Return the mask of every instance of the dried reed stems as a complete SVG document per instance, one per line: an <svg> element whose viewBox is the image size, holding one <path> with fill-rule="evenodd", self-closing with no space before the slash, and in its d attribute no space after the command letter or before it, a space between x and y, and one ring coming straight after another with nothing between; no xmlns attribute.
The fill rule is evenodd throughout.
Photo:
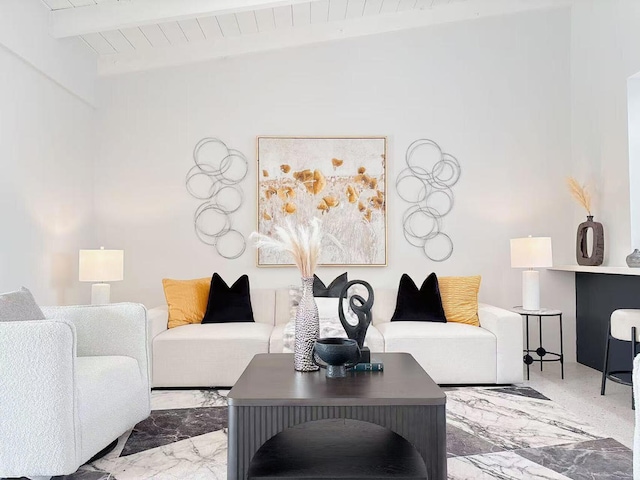
<svg viewBox="0 0 640 480"><path fill-rule="evenodd" d="M589 216L591 216L591 195L586 185L580 185L576 179L572 177L568 177L566 182L571 195L576 201L580 205L586 210Z"/></svg>

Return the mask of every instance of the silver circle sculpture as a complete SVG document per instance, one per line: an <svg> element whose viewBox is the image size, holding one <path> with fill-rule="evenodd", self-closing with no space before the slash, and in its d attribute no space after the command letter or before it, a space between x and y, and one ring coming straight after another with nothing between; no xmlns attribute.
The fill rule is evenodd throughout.
<svg viewBox="0 0 640 480"><path fill-rule="evenodd" d="M401 199L411 205L404 213L402 218L403 234L408 243L422 250L426 257L435 262L442 262L450 258L453 252L453 242L450 236L443 231L443 218L452 211L454 204L453 188L461 176L461 168L457 159L451 155L442 151L441 147L434 141L427 139L419 139L410 144L405 155L406 166L398 175L396 182L396 190ZM442 251L434 253L439 243Z"/></svg>
<svg viewBox="0 0 640 480"><path fill-rule="evenodd" d="M200 241L215 248L220 256L227 259L238 259L246 249L246 240L243 234L234 228L231 215L239 210L244 202L244 195L240 183L248 174L248 160L240 151L229 148L226 144L217 138L207 137L199 141L194 148L193 155L194 166L189 169L185 181L186 189L192 197L202 201L195 211L193 219L195 232ZM204 154L207 149L211 151L208 156Z"/></svg>

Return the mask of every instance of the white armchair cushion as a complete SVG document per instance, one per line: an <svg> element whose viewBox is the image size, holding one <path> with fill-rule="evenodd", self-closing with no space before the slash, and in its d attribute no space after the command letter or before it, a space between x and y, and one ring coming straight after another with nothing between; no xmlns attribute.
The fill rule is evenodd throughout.
<svg viewBox="0 0 640 480"><path fill-rule="evenodd" d="M128 356L95 356L93 357L79 357L76 362L77 372L77 400L82 442L80 462L84 463L99 451L106 447L105 438L116 439L141 419L148 415L144 402L139 401L147 395L145 385L140 374L137 361Z"/></svg>

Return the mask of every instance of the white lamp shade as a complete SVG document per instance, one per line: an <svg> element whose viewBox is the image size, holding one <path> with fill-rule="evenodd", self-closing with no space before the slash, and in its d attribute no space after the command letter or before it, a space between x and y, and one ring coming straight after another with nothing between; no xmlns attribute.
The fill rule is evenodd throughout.
<svg viewBox="0 0 640 480"><path fill-rule="evenodd" d="M123 280L124 250L109 250L101 249L99 250L80 250L79 255L79 281L94 282L106 282L119 281Z"/></svg>
<svg viewBox="0 0 640 480"><path fill-rule="evenodd" d="M552 246L550 237L525 237L525 238L510 239L511 247L511 268L541 268L553 266L552 259Z"/></svg>

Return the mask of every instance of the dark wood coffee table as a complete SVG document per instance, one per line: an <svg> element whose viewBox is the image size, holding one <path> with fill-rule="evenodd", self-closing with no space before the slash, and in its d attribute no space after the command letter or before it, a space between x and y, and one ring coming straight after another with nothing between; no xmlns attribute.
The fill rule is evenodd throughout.
<svg viewBox="0 0 640 480"><path fill-rule="evenodd" d="M403 353L372 354L372 361L384 362L384 372L350 372L346 378L326 379L324 371L303 373L293 371L293 354L259 354L255 356L228 395L229 411L228 480L290 478L427 478L431 480L447 480L445 394L420 366L410 354ZM344 448L330 448L339 446L337 439L379 438L390 448L396 448L402 459L412 465L390 465L381 469L380 453L385 450L384 444L377 448L370 446L372 461L351 456L347 461L362 463L364 469L359 468L356 474L344 471L345 462L336 457L344 453ZM260 447L281 432L286 432L264 447L269 450L269 459L278 458L277 445L296 445L304 453L304 439L312 439L313 451L324 451L325 459L309 458L307 464L298 462L292 465L283 460L281 469L275 468L273 460L266 461ZM425 471L413 465L410 453L395 438L408 441L415 449L424 462ZM345 421L356 420L384 427L392 432L361 432L367 425ZM309 422L330 419L346 419L342 422L301 425ZM377 471L368 471L364 466L375 463ZM336 467L336 471L328 474L327 465ZM260 466L251 462L255 455ZM334 451L334 456L326 457L328 451ZM321 443L323 436L327 441L326 445ZM321 425L315 431L313 425Z"/></svg>

